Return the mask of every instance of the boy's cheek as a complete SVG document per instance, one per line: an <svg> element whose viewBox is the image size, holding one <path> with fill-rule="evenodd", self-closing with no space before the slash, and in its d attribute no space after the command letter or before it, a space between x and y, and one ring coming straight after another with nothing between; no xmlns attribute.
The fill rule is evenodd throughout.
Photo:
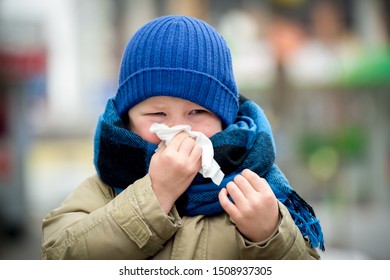
<svg viewBox="0 0 390 280"><path fill-rule="evenodd" d="M158 145L161 141L155 133L152 133L148 131L146 132L142 135L140 135L142 139L143 138L146 141L152 143L156 145Z"/></svg>
<svg viewBox="0 0 390 280"><path fill-rule="evenodd" d="M156 134L149 131L149 128L145 128L148 126L146 125L140 128L139 126L133 127L132 126L131 130L138 135L144 140L151 143L158 145L161 141Z"/></svg>

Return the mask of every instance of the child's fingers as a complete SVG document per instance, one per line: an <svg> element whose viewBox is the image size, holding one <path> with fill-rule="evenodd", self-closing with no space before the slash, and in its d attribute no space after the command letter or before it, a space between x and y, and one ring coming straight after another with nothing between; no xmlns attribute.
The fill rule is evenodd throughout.
<svg viewBox="0 0 390 280"><path fill-rule="evenodd" d="M185 155L190 155L194 149L196 145L195 140L191 138L188 136L183 138L179 148L178 152L183 153Z"/></svg>
<svg viewBox="0 0 390 280"><path fill-rule="evenodd" d="M234 182L229 182L226 187L228 193L232 199L237 208L241 211L248 208L248 200L246 196L241 188L243 184L246 184L243 182L245 179L241 177L243 180L239 178L237 178L238 180L235 178ZM241 186L237 185L236 181L241 181L237 183L241 184ZM247 186L243 188L250 188L250 186Z"/></svg>
<svg viewBox="0 0 390 280"><path fill-rule="evenodd" d="M234 182L235 184L246 199L249 199L255 195L256 195L257 190L254 187L247 179L247 178L242 175L237 175L236 177L235 175Z"/></svg>
<svg viewBox="0 0 390 280"><path fill-rule="evenodd" d="M199 145L195 144L189 156L190 160L190 161L194 161L198 162L199 168L200 170L201 166L202 151L202 147Z"/></svg>
<svg viewBox="0 0 390 280"><path fill-rule="evenodd" d="M180 132L173 138L169 144L168 146L167 144L167 149L171 150L175 152L179 151L179 150L181 147L182 143L185 138L190 138L188 134L189 133L184 132Z"/></svg>
<svg viewBox="0 0 390 280"><path fill-rule="evenodd" d="M248 169L246 169L241 173L242 175L242 176L246 178L246 179L253 188L254 189L258 192L261 192L268 188L268 184L264 178L262 178L254 172Z"/></svg>
<svg viewBox="0 0 390 280"><path fill-rule="evenodd" d="M226 188L223 188L219 193L218 197L222 207L226 212L226 213L232 217L234 217L238 215L239 214L239 210L238 210L236 205L229 200L228 196L228 192Z"/></svg>

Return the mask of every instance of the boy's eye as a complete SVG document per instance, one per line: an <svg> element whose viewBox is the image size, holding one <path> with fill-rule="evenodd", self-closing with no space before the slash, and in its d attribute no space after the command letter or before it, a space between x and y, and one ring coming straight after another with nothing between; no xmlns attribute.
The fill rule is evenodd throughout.
<svg viewBox="0 0 390 280"><path fill-rule="evenodd" d="M149 113L149 115L159 116L163 116L167 115L163 112L152 112L154 113Z"/></svg>
<svg viewBox="0 0 390 280"><path fill-rule="evenodd" d="M190 115L197 114L207 113L207 111L203 109L196 109L191 111L190 111L189 115L190 113Z"/></svg>

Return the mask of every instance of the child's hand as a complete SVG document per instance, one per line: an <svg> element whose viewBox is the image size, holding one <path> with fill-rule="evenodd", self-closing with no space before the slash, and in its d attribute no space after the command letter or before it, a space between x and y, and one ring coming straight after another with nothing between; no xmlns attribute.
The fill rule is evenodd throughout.
<svg viewBox="0 0 390 280"><path fill-rule="evenodd" d="M162 144L153 156L152 156L149 169L149 173L152 183L152 187L161 207L165 213L169 213L174 203L179 197L188 187L200 169L201 165L202 148L195 144L195 140L189 137L188 133L181 132L173 138L169 145Z"/></svg>
<svg viewBox="0 0 390 280"><path fill-rule="evenodd" d="M277 200L272 190L266 181L255 173L247 169L242 172L242 175L238 175L234 178L234 182L229 182L226 187L221 190L219 194L219 199L222 206L227 213L232 217L241 233L252 242L260 242L268 238L273 233L277 226L279 221L279 212ZM229 193L234 202L233 204L228 198Z"/></svg>

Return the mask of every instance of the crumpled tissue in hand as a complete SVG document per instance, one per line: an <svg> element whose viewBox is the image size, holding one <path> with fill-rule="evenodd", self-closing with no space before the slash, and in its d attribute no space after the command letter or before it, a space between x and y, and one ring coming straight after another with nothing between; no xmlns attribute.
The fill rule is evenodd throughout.
<svg viewBox="0 0 390 280"><path fill-rule="evenodd" d="M187 125L178 125L170 127L164 124L154 123L150 128L150 132L155 133L161 140L166 142L168 145L174 137L179 133L183 131L188 133L190 137L194 139L198 145L202 146L202 165L199 173L203 175L203 177L207 178L211 178L216 185L220 185L224 177L224 174L220 168L219 164L214 160L214 151L211 140L205 135L201 132L191 131L191 126Z"/></svg>

